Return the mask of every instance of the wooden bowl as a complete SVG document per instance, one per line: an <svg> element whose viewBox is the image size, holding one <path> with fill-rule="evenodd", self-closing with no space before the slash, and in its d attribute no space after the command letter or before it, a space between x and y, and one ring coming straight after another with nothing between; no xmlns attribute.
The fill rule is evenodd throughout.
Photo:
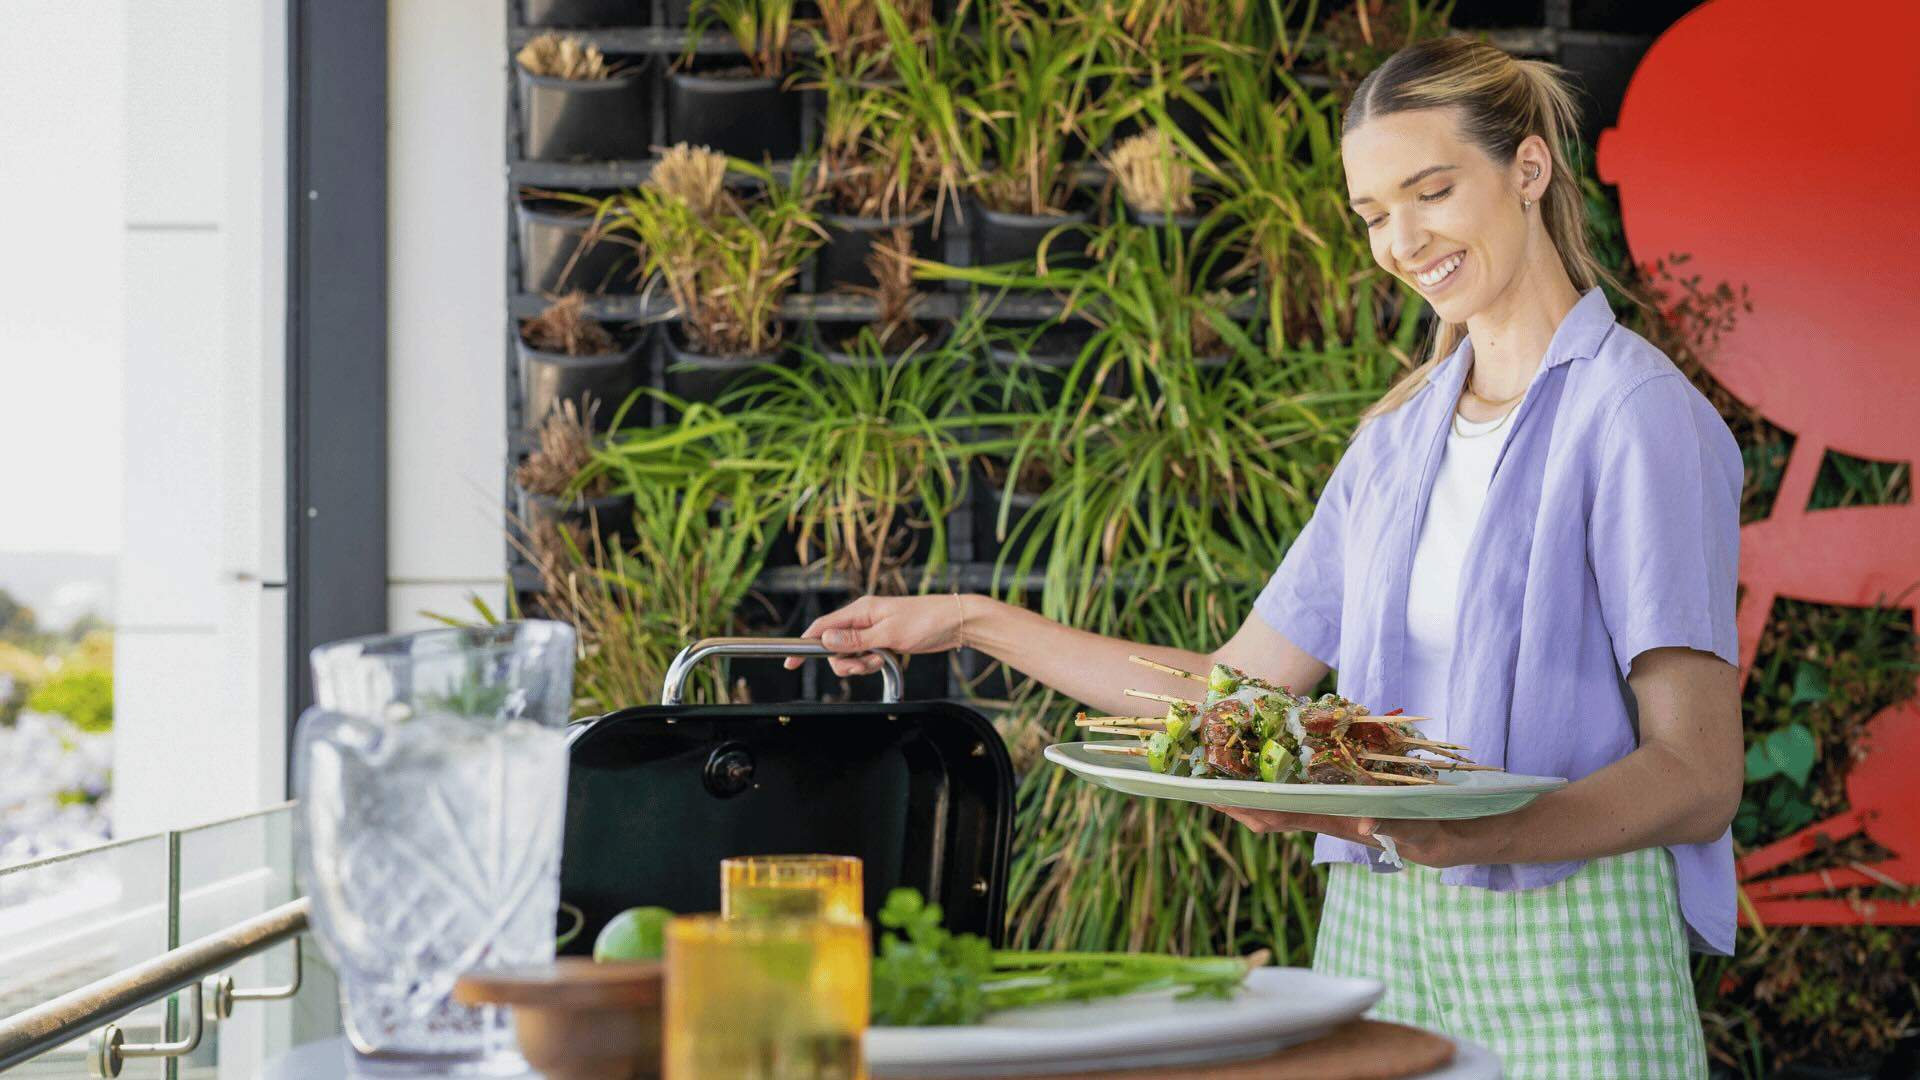
<svg viewBox="0 0 1920 1080"><path fill-rule="evenodd" d="M581 957L560 957L552 964L471 972L459 978L452 997L465 1006L495 1005L511 1007L520 1050L529 1063L549 1080L649 1080L661 1074L662 962L597 962Z"/></svg>

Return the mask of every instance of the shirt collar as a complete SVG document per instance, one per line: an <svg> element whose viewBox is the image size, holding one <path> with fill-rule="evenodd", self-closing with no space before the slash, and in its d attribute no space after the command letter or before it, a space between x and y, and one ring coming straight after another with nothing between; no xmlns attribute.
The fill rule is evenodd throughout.
<svg viewBox="0 0 1920 1080"><path fill-rule="evenodd" d="M1587 290L1563 319L1550 342L1543 368L1549 368L1574 359L1594 357L1617 319L1602 287L1596 284Z"/></svg>

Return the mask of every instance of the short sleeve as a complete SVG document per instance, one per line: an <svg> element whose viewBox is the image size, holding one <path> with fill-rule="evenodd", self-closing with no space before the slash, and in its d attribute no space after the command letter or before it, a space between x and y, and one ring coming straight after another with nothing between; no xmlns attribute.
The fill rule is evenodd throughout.
<svg viewBox="0 0 1920 1080"><path fill-rule="evenodd" d="M1346 450L1317 501L1314 512L1254 602L1254 611L1272 628L1307 653L1331 667L1338 666L1347 523L1356 474L1362 467L1358 440Z"/></svg>
<svg viewBox="0 0 1920 1080"><path fill-rule="evenodd" d="M1597 583L1601 611L1621 675L1626 677L1639 653L1659 647L1685 647L1707 652L1738 665L1735 609L1742 467L1737 445L1723 421L1681 374L1657 375L1626 392L1603 438L1589 528L1589 555Z"/></svg>

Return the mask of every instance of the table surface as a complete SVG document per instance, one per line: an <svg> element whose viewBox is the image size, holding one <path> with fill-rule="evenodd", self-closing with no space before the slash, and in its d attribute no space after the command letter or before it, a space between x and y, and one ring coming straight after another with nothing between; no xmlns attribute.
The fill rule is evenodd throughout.
<svg viewBox="0 0 1920 1080"><path fill-rule="evenodd" d="M262 1080L348 1080L347 1047L344 1037L338 1037L305 1045L269 1063ZM1408 1080L1501 1080L1502 1072L1498 1059L1486 1048L1464 1040L1454 1039L1456 1051L1453 1062L1436 1070L1418 1074ZM1173 1073L1157 1070L1152 1073L1154 1080L1172 1080L1203 1076L1216 1080L1288 1080L1301 1074L1286 1068L1286 1050L1272 1058ZM1138 1080L1146 1074L1139 1072L1070 1074L1077 1080ZM1311 1075L1322 1080L1338 1080L1339 1075L1316 1069ZM538 1080L537 1074L528 1074L520 1080Z"/></svg>

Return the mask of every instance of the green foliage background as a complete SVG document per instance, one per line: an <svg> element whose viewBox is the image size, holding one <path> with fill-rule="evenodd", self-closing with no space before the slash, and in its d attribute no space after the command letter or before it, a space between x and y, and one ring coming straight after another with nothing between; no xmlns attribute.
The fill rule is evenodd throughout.
<svg viewBox="0 0 1920 1080"><path fill-rule="evenodd" d="M1228 190L1215 244L1248 257L1223 294L1199 287L1190 249L1172 231L1106 230L1097 269L1014 267L999 273L918 268L981 288L1038 287L1067 298L1104 330L1052 397L980 359L1003 331L973 321L908 361L846 367L809 353L709 405L668 401L668 427L613 441L593 465L642 506L611 551L581 543L547 564L543 611L581 624L583 712L647 701L670 654L690 639L737 629L769 544L783 529L800 533L826 587L947 592L943 535L903 563L888 554L898 529L963 501L985 461L1044 478L1022 541L1003 551L993 591L1066 622L1117 637L1209 650L1229 636L1308 515L1360 411L1420 356L1425 305L1373 263L1362 227L1344 207L1336 137L1345 90L1401 43L1443 30L1446 5L1394 5L1359 27L1345 7L1320 20L1315 52L1286 4L1266 4L1247 25L1252 40L1202 47L1229 99L1211 145L1181 147ZM1067 736L1074 704L1005 672L978 684L1020 768L1009 906L1012 941L1031 947L1238 953L1269 947L1283 964L1309 962L1323 881L1305 838L1260 838L1203 808L1120 797L1036 764L1039 747ZM1773 613L1745 699L1750 783L1735 830L1740 847L1758 845L1845 808L1844 782L1865 720L1914 691L1915 629L1905 613L1781 602ZM1743 929L1737 958L1697 960L1698 992L1713 1054L1723 1067L1751 1076L1798 1058L1842 1062L1872 1054L1915 1028L1916 935L1909 930ZM1748 470L1743 516L1764 517L1792 442L1712 380L1716 339L1749 308L1741 285L1688 277L1684 253L1627 253L1613 196L1586 173L1587 148L1570 148L1580 161L1595 240L1633 294L1609 296L1622 321L1670 354L1714 400L1740 439ZM1907 465L1833 459L1822 472L1815 507L1906 501L1911 495ZM1192 336L1203 322L1225 339L1226 366L1200 370ZM1111 371L1126 371L1133 388L1117 395L1096 389ZM1654 317L1633 301L1665 295L1669 313ZM1312 69L1327 79L1312 91L1290 73ZM1038 562L1034 536L1052 540L1052 560ZM955 71L947 81L963 99L970 75ZM1252 89L1277 95L1267 104L1233 96ZM1876 858L1864 840L1838 857ZM1155 94L1180 96L1156 71Z"/></svg>

